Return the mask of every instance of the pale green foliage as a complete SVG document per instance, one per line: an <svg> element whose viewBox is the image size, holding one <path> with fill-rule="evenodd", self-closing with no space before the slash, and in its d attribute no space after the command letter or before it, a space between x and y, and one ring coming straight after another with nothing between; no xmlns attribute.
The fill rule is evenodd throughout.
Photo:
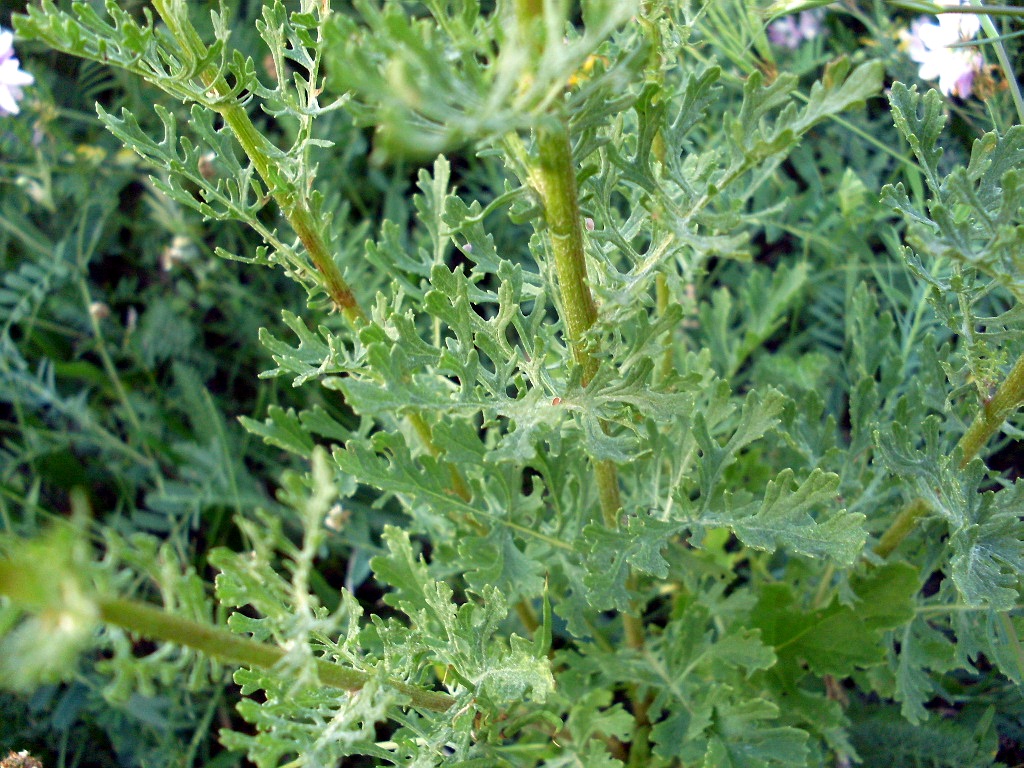
<svg viewBox="0 0 1024 768"><path fill-rule="evenodd" d="M74 530L62 529L51 533L49 541L20 542L5 540L2 577L7 594L15 596L22 605L40 612L38 616L23 617L14 605L4 606L2 620L5 632L0 642L0 673L6 684L16 689L34 690L40 683L63 679L73 674L79 653L88 646L98 620L97 611L81 587L68 572L81 565L87 554L82 547L73 544ZM35 575L43 561L49 565L41 577Z"/></svg>
<svg viewBox="0 0 1024 768"><path fill-rule="evenodd" d="M468 602L460 607L452 602L453 591L447 584L430 579L427 567L414 559L408 533L388 527L383 536L390 552L386 557L375 558L371 564L376 575L394 589L386 601L410 617L412 629L433 661L448 666L461 683L470 688L476 697L492 702L496 707L505 707L529 698L542 702L554 687L547 661L530 644L514 634L510 638L508 649L493 647L492 638L507 615L508 607L503 594L495 586L482 589L478 602ZM384 625L377 625L377 632L385 631Z"/></svg>
<svg viewBox="0 0 1024 768"><path fill-rule="evenodd" d="M965 603L972 606L989 606L998 610L1010 610L1017 602L1019 574L1024 570L1024 535L1018 522L1022 487L1019 482L997 493L980 491L984 473L980 463L974 462L964 471L955 471L951 456L941 454L938 437L938 420L932 416L922 426L925 442L924 450L916 450L906 427L894 424L892 436L879 440L880 456L891 471L914 482L917 492L947 524L950 546L950 571L953 581Z"/></svg>
<svg viewBox="0 0 1024 768"><path fill-rule="evenodd" d="M839 58L806 90L795 75L733 77L690 42L686 3L582 2L582 23L570 24L568 2L501 2L488 14L474 0L358 2L332 15L321 2L265 3L258 30L280 80L268 86L252 58L233 50L224 13L212 15L213 42L191 40L186 2L156 2L165 24L106 3L110 23L83 2L69 16L46 2L18 20L19 30L59 50L124 68L191 106L184 113L157 104L158 138L132 112L99 115L111 133L160 169L153 188L206 219L247 223L266 243L257 253L219 255L282 268L308 291L308 312L281 311L284 329L258 332L272 362L261 376L311 391L307 407L269 406L264 421L242 418L247 430L310 467L283 475L278 507L261 504L216 410L187 372L180 375L200 438L187 481L213 497L233 491L242 550L213 549L203 563L217 570L215 609L193 569L147 539L112 539L106 581L82 577L98 606L134 572L150 576L168 612L226 626L284 655L234 672L244 698L237 709L255 732L225 731L221 741L261 766L331 766L350 754L411 766L693 765L780 768L856 760L839 678L861 695L898 701L910 721L927 718L926 701L953 686L944 674L973 672L981 656L1010 681L1024 677L1015 616L1024 561L1019 482L995 490L980 461L959 469L955 440L944 360L960 353L989 382L1003 358L936 337L937 320L925 321L923 291L894 280L834 282L818 250L777 255L779 265L751 264L766 229L789 227L780 168L789 155L882 91L883 65ZM918 157L933 197L926 215L899 185L886 188L886 200L909 219L907 259L947 321L977 322L970 309L984 298L977 272L1020 299L1021 130L978 140L969 165L940 176L941 105L895 84L891 101L898 126ZM315 127L334 108L375 129L376 160L430 157L407 204L349 234L331 213L332 178L315 174L343 151ZM568 339L561 233L549 229L533 132L554 126L568 130L579 195L578 224L598 318L580 339ZM363 309L347 327L328 314L324 272L291 214L305 204ZM386 594L376 606L318 574L338 531ZM869 548L907 503L927 503L921 527L885 557ZM846 172L833 185L847 224L874 220L859 178ZM163 648L138 663L137 685L203 668ZM281 146L215 116L256 112L255 105L287 127ZM117 629L109 666L126 692L135 662ZM21 659L30 622L8 613L8 642ZM324 684L325 662L355 674L358 692ZM6 580L26 563L8 556L0 572L2 591L32 609ZM950 275L925 265L924 254L957 262ZM447 713L415 696L444 690ZM947 577L938 590L921 591L933 571ZM219 470L207 478L194 471L207 456ZM578 363L581 349L597 363L592 377ZM962 300L961 316L945 308L948 293Z"/></svg>
<svg viewBox="0 0 1024 768"><path fill-rule="evenodd" d="M1021 169L1024 158L1024 126L1012 126L1002 137L991 131L973 143L969 163L942 177L939 166L943 151L938 142L946 122L938 92L931 91L923 96L897 82L890 97L897 127L907 139L921 165L930 195L927 201L910 201L903 184L885 186L882 199L908 219L907 246L901 250L912 270L933 287L933 300L954 332L963 332L969 339L965 364L983 398L1001 380L1000 369L1012 353L1019 353L1019 346L1012 343L1020 323L1012 311L996 317L987 316L985 298L993 284L1009 290L1018 303L1024 298L1024 180ZM943 306L953 298L957 302L956 309Z"/></svg>
<svg viewBox="0 0 1024 768"><path fill-rule="evenodd" d="M529 129L563 96L566 83L608 36L634 14L637 4L634 0L594 1L583 5L584 26L581 34L564 45L545 45L564 36L569 3L564 0L542 4L542 14L527 25L518 20L514 3L499 3L496 12L485 16L476 0L425 3L432 15L417 19L403 3L387 3L382 6L368 0L354 2L358 16L337 15L327 31L327 54L332 73L327 86L338 93L350 92L358 102L351 107L369 124L380 126L385 149L429 157L467 141L500 137L510 130ZM601 84L605 88L625 88L645 50L639 47ZM594 100L592 91L580 95L577 101Z"/></svg>

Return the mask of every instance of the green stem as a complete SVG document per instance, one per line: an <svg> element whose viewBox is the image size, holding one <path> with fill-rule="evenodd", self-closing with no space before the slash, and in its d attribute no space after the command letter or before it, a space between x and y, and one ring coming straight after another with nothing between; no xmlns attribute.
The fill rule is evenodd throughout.
<svg viewBox="0 0 1024 768"><path fill-rule="evenodd" d="M811 603L811 607L815 610L824 607L827 599L831 594L832 581L835 571L835 563L829 562L826 566L819 579L819 584Z"/></svg>
<svg viewBox="0 0 1024 768"><path fill-rule="evenodd" d="M524 627L531 637L531 638L541 625L534 610L530 604L524 600L520 600L515 607L516 612Z"/></svg>
<svg viewBox="0 0 1024 768"><path fill-rule="evenodd" d="M582 367L584 387L592 379L598 368L598 362L585 346L585 335L598 319L597 309L589 287L583 241L583 229L569 134L564 121L553 119L549 124L539 127L536 135L538 151L537 176L550 238L563 314L570 349L576 363Z"/></svg>
<svg viewBox="0 0 1024 768"><path fill-rule="evenodd" d="M629 752L627 768L644 768L650 765L650 737L652 728L649 724L645 724L638 727L634 733Z"/></svg>
<svg viewBox="0 0 1024 768"><path fill-rule="evenodd" d="M986 5L978 7L983 7L986 15L1011 16L1020 16L1021 11L1019 6L1009 5ZM951 13L963 13L961 6L954 4L951 1L939 7L935 12L936 14ZM898 6L902 5L909 10L920 10L919 4L909 3L892 2Z"/></svg>
<svg viewBox="0 0 1024 768"><path fill-rule="evenodd" d="M664 316L669 309L671 298L666 277L662 272L656 275L656 307L659 316ZM666 344L657 371L658 380L663 381L672 373L674 365L674 357L672 345Z"/></svg>
<svg viewBox="0 0 1024 768"><path fill-rule="evenodd" d="M590 289L584 249L583 218L579 205L576 175L569 132L564 120L552 117L547 124L539 126L536 132L538 160L532 174L532 182L540 193L549 234L568 345L575 362L582 367L582 382L585 387L597 372L599 362L586 344L586 336L598 319L597 308ZM593 462L604 524L611 530L619 527L618 517L622 506L616 465L610 459ZM637 724L631 754L646 754L648 739L647 701L635 686L630 686ZM645 642L643 622L638 616L623 613L623 625L628 646L642 650ZM636 587L636 574L630 574L628 584L631 589Z"/></svg>
<svg viewBox="0 0 1024 768"><path fill-rule="evenodd" d="M303 197L292 192L276 162L280 152L254 125L245 109L233 100L217 101L218 97L229 92L229 85L209 67L199 74L211 97L210 106L220 114L251 161L303 245L321 277L327 294L354 328L366 323L368 319L329 250L321 229ZM206 55L206 46L188 19L186 5L176 5L173 0L154 0L154 6L183 50L196 62ZM436 454L430 428L418 413L409 416L414 428L428 450ZM472 495L468 485L456 467L448 464L453 491L466 502Z"/></svg>
<svg viewBox="0 0 1024 768"><path fill-rule="evenodd" d="M303 202L288 208L282 204L282 209L307 251L314 265L323 278L327 293L348 321L355 327L366 323L368 319L334 259L319 228L315 225L313 215ZM246 114L244 120L249 121Z"/></svg>
<svg viewBox="0 0 1024 768"><path fill-rule="evenodd" d="M209 106L220 114L260 176L299 238L324 282L324 286L330 298L350 323L355 326L365 323L367 318L333 258L321 230L302 196L292 192L275 159L281 153L254 125L245 109L233 99L218 100L231 90L224 78L211 66L198 73L210 97ZM207 48L187 17L187 5L170 0L153 0L154 7L185 54L195 62L201 61L207 54Z"/></svg>
<svg viewBox="0 0 1024 768"><path fill-rule="evenodd" d="M963 435L958 445L962 452L961 467L965 466L981 449L998 430L1003 423L1024 401L1024 354L1016 362L1005 380L993 397L983 402L982 407L971 426Z"/></svg>
<svg viewBox="0 0 1024 768"><path fill-rule="evenodd" d="M84 305L96 343L95 349L122 405L126 416L134 431L136 438L140 441L142 451L149 460L153 471L152 475L157 488L162 491L164 486L158 462L146 442L144 429L127 393L107 348L107 343L102 331L98 317L90 309L93 302L90 290L84 275L84 264L83 271L79 274L78 282Z"/></svg>
<svg viewBox="0 0 1024 768"><path fill-rule="evenodd" d="M994 46L997 58L1003 71L1003 75L1008 85L1017 113L1019 122L1024 123L1024 98L1019 84L1014 74L1014 67L1007 54L1005 47L1000 39L1000 34L987 13L979 13L978 18L987 36L991 39ZM970 0L973 7L981 9L985 7L980 0Z"/></svg>
<svg viewBox="0 0 1024 768"><path fill-rule="evenodd" d="M115 598L98 600L99 615L103 621L152 640L158 640L192 648L211 658L236 665L269 669L282 660L286 654L283 648L240 637L224 629L171 614L146 604L124 599ZM326 685L343 690L358 691L370 681L371 675L318 658L315 662L320 680ZM413 707L441 712L447 711L455 700L446 694L424 690L400 681L388 681L388 685L408 696Z"/></svg>
<svg viewBox="0 0 1024 768"><path fill-rule="evenodd" d="M628 766L644 766L649 764L650 752L650 739L651 725L649 711L652 700L651 695L644 695L639 684L630 684L627 690L632 703L635 725L629 752ZM642 653L646 642L644 626L641 618L630 613L623 613L623 626L627 646L635 651ZM627 577L627 589L634 591L638 589L638 578L632 570Z"/></svg>
<svg viewBox="0 0 1024 768"><path fill-rule="evenodd" d="M574 360L582 369L582 383L585 387L597 372L599 362L587 346L586 335L598 319L597 308L590 289L584 249L583 218L579 205L576 177L569 134L564 120L552 117L546 124L539 127L536 132L538 159L531 179L541 197L550 238L563 319L569 347ZM621 501L616 467L612 461L602 460L594 463L595 472L603 518L609 528L617 528Z"/></svg>
<svg viewBox="0 0 1024 768"><path fill-rule="evenodd" d="M543 0L516 0L515 4L517 17L520 21L530 19L543 17Z"/></svg>
<svg viewBox="0 0 1024 768"><path fill-rule="evenodd" d="M883 534L874 550L875 554L884 559L890 555L916 527L920 519L930 511L930 506L922 499L918 498L905 505L894 520Z"/></svg>
<svg viewBox="0 0 1024 768"><path fill-rule="evenodd" d="M622 506L616 465L610 460L599 460L594 463L595 474L604 524L610 529L616 529L619 523L618 516Z"/></svg>
<svg viewBox="0 0 1024 768"><path fill-rule="evenodd" d="M468 503L472 500L472 491L456 466L440 458L440 451L433 440L431 428L420 413L414 412L407 415L409 422L429 454L448 468L452 486L452 490L459 498ZM481 524L471 518L467 521L481 534L485 534L486 530Z"/></svg>

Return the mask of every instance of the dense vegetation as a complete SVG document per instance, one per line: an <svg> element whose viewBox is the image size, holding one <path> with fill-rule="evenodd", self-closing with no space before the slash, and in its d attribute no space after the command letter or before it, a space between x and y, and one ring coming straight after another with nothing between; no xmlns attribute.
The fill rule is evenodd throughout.
<svg viewBox="0 0 1024 768"><path fill-rule="evenodd" d="M0 752L27 750L49 766L766 766L987 766L1024 764L1024 621L1019 606L1024 554L1020 404L1024 393L1024 102L1019 91L1021 10L989 5L987 17L940 15L930 2L749 3L744 0L456 0L40 2L0 15L17 34L0 70Z"/></svg>

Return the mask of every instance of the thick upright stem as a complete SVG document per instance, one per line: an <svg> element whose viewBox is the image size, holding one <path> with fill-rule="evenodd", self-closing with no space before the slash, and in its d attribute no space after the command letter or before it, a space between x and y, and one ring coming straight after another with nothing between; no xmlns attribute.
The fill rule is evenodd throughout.
<svg viewBox="0 0 1024 768"><path fill-rule="evenodd" d="M964 467L971 461L1010 415L1024 403L1024 354L1017 361L1006 378L993 397L984 402L972 425L963 435L958 445L962 452L960 466ZM874 552L881 557L887 557L915 529L919 522L931 509L923 499L916 499L904 507L876 545Z"/></svg>
<svg viewBox="0 0 1024 768"><path fill-rule="evenodd" d="M533 175L533 181L542 199L555 267L562 317L571 354L582 370L582 382L585 387L597 372L599 363L588 347L586 336L597 320L597 309L590 289L585 258L582 216L579 206L576 176L569 134L564 121L553 118L548 124L537 129L536 135L538 158ZM617 527L621 502L616 467L611 461L601 460L594 463L595 472L604 522L610 528Z"/></svg>
<svg viewBox="0 0 1024 768"><path fill-rule="evenodd" d="M521 27L526 23L543 17L543 0L515 0L515 5L516 17L519 22Z"/></svg>
<svg viewBox="0 0 1024 768"><path fill-rule="evenodd" d="M285 213L310 257L314 265L323 278L326 291L334 303L352 325L357 326L367 322L367 317L333 258L321 233L319 227L315 226L313 216L303 203L294 207Z"/></svg>
<svg viewBox="0 0 1024 768"><path fill-rule="evenodd" d="M585 346L585 335L597 320L597 309L589 287L583 240L583 229L569 134L564 122L560 121L537 129L538 164L537 168L560 294L563 316L571 352L576 363L582 367L584 386L592 379L598 368L598 362Z"/></svg>
<svg viewBox="0 0 1024 768"><path fill-rule="evenodd" d="M576 363L582 368L584 386L590 382L597 371L599 362L587 345L586 335L597 321L598 313L589 285L584 248L583 219L579 206L576 176L569 133L565 121L553 122L537 129L538 160L533 173L533 182L542 199L555 267L563 321L570 350ZM616 465L607 459L593 463L604 523L611 529L618 528L621 500ZM649 748L648 702L634 686L631 691L637 725L631 750L641 761ZM643 624L639 616L623 613L622 620L627 644L633 649L642 649L645 641ZM636 577L631 573L627 584L633 589L636 584Z"/></svg>
<svg viewBox="0 0 1024 768"><path fill-rule="evenodd" d="M420 414L415 412L408 415L409 422L428 451L435 458L440 458L440 451L434 443L430 426ZM472 501L472 492L456 466L449 463L448 467L452 484L452 491L463 501L468 502ZM470 522L471 526L476 527L478 533L484 533L486 529L474 520Z"/></svg>
<svg viewBox="0 0 1024 768"><path fill-rule="evenodd" d="M1006 379L993 397L983 403L982 407L968 431L964 433L959 443L962 453L961 467L965 465L976 455L1003 423L1024 401L1024 354L1016 362Z"/></svg>
<svg viewBox="0 0 1024 768"><path fill-rule="evenodd" d="M334 303L350 323L356 326L366 321L366 316L332 255L322 234L305 202L294 195L285 193L279 180L279 171L270 159L267 149L269 143L263 134L256 129L246 111L233 101L218 110L251 160L287 219L303 244L312 262L324 280L324 288Z"/></svg>

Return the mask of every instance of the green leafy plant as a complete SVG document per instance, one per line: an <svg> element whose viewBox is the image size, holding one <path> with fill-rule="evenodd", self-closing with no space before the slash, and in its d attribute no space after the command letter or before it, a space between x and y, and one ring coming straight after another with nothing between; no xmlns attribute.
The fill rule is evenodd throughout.
<svg viewBox="0 0 1024 768"><path fill-rule="evenodd" d="M289 465L272 502L242 462L213 396L186 370L178 373L199 439L181 454L188 471L166 484L152 442L136 447L94 425L162 484L150 513L174 515L176 500L232 499L232 529L206 549L158 528L118 530L77 490L69 495L74 514L27 539L13 529L0 538L0 675L21 692L71 679L84 668L109 676L108 696L175 686L216 690L230 670L243 723L220 733L226 761L244 753L254 765L331 765L356 754L378 764L429 766L810 766L878 759L887 729L904 720L964 746L962 764L993 765L992 743L1011 727L1012 712L985 699L1024 682L1017 610L1024 553L1019 483L979 459L1021 403L1019 326L1021 214L1019 126L978 139L966 164L940 170L941 98L892 84L893 132L880 105L885 65L854 50L830 60L809 86L768 59L763 12L748 9L726 40L723 15L685 2L561 2L357 2L336 11L324 0L264 3L254 38L235 41L229 6L221 3L202 21L185 0L158 0L139 9L77 1L66 11L45 0L14 19L20 36L135 76L168 97L149 114L97 106L101 123L152 170L152 194L175 210L256 233L215 253L247 267L273 267L305 289L305 307L281 306L281 323L258 334L273 366L261 374L301 392L240 421ZM908 143L917 162L893 149L855 168L879 125ZM372 207L356 189L390 164L394 174ZM907 222L906 231L865 190L905 174L905 182L884 187L883 201ZM949 755L924 742L909 759L940 766ZM884 242L905 255L910 275L883 264ZM25 364L8 365L10 389L34 380ZM36 294L27 289L10 314L17 324ZM415 163L415 191L402 188L405 163ZM33 266L40 283L70 274ZM200 468L211 459L224 473L212 482ZM938 703L966 714L943 721ZM983 399L963 398L970 380Z"/></svg>

